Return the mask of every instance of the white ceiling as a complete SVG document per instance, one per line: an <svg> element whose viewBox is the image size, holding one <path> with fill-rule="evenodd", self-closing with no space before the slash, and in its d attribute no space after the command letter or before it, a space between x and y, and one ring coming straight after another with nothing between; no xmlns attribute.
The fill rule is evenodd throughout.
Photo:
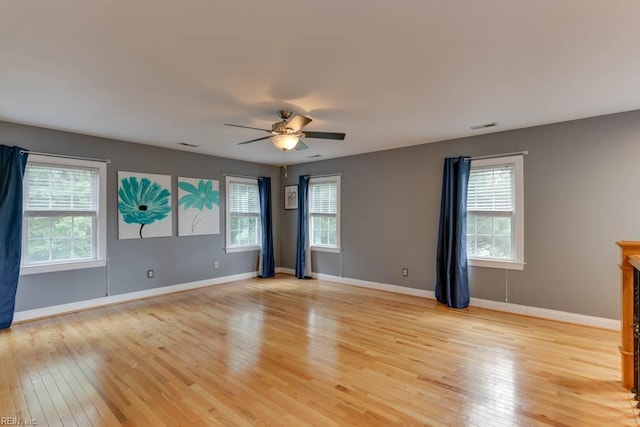
<svg viewBox="0 0 640 427"><path fill-rule="evenodd" d="M0 11L0 120L22 123L276 165L311 161L308 156L319 155L329 158L636 109L640 109L640 0L498 0L306 1L286 0L258 1L2 0ZM276 110L286 107L315 119L305 130L347 133L345 141L305 140L310 149L283 155L267 140L240 146L236 143L264 135L257 131L225 127L224 122L265 128L277 120ZM491 130L471 131L470 126L496 121L499 126ZM179 148L178 141L199 145L197 149Z"/></svg>

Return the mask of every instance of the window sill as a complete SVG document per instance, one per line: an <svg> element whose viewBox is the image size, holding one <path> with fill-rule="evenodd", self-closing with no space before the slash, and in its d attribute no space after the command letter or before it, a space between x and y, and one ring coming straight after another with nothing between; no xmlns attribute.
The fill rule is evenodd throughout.
<svg viewBox="0 0 640 427"><path fill-rule="evenodd" d="M313 251L324 252L335 253L339 253L341 252L341 248L333 247L315 246L312 246L310 249Z"/></svg>
<svg viewBox="0 0 640 427"><path fill-rule="evenodd" d="M524 269L525 262L505 261L501 261L482 259L468 259L468 265L471 266L478 267L493 268L505 270L516 270L523 271Z"/></svg>
<svg viewBox="0 0 640 427"><path fill-rule="evenodd" d="M229 247L225 248L225 252L228 253L242 252L253 251L258 251L260 250L260 246L240 246L236 247Z"/></svg>
<svg viewBox="0 0 640 427"><path fill-rule="evenodd" d="M106 260L92 260L90 261L82 261L61 263L40 265L24 266L20 267L20 275L26 275L46 273L73 270L103 267L106 265Z"/></svg>

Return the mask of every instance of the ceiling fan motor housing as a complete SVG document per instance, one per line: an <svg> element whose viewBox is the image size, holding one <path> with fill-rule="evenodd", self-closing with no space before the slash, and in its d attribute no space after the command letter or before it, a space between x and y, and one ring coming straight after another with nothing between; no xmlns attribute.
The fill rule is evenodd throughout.
<svg viewBox="0 0 640 427"><path fill-rule="evenodd" d="M278 113L279 117L285 121L291 117L293 113L289 110L283 109L282 110L278 110Z"/></svg>

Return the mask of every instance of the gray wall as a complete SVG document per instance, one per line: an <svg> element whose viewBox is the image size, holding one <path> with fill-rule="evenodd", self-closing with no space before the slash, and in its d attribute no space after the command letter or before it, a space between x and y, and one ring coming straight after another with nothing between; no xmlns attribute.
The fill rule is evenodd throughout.
<svg viewBox="0 0 640 427"><path fill-rule="evenodd" d="M470 267L471 296L504 302L508 291L509 302L615 319L619 319L619 252L615 240L640 240L640 199L634 191L640 147L640 111L600 117L298 165L290 166L287 179L274 167L8 123L0 122L0 144L18 145L32 150L113 159L108 171L108 231L109 267L24 276L20 279L16 304L18 311L105 296L107 277L112 295L256 270L257 256L255 252L225 254L223 235L117 241L117 170L123 170L172 175L175 207L176 175L218 179L224 190L224 173L272 177L273 188L276 265L294 269L296 211L282 209L282 186L297 183L297 175L342 172L342 254L313 253L313 267L316 272L433 291L434 287L436 245L443 157L465 155L477 156L528 149L524 164L525 206L525 270L521 272ZM146 269L155 269L156 279L146 279ZM409 267L409 277L401 277L402 267ZM218 271L212 268L213 259L221 262ZM178 226L174 215L174 234Z"/></svg>
<svg viewBox="0 0 640 427"><path fill-rule="evenodd" d="M615 319L619 319L620 292L619 249L614 243L618 240L640 240L640 198L636 191L640 153L640 111L631 112L417 146L291 166L287 178L282 177L283 185L295 184L300 174L342 173L342 254L314 253L312 263L315 272L434 291L436 247L443 163L444 157L463 155L477 156L524 150L530 153L524 160L525 242L525 271L508 271L470 266L470 288L472 296L502 302L506 297L512 303ZM282 267L295 268L295 211L282 211ZM401 267L409 267L409 277L401 277Z"/></svg>
<svg viewBox="0 0 640 427"><path fill-rule="evenodd" d="M20 146L29 150L71 155L111 159L112 163L108 166L107 187L107 244L109 260L108 268L98 268L20 276L16 301L16 311L38 308L105 296L108 278L110 293L112 295L248 272L257 271L257 251L225 254L224 181L223 173L271 177L274 212L274 237L279 235L279 210L282 200L279 169L275 167L143 145L15 124L0 122L0 144ZM177 237L177 218L175 208L173 218L174 237L125 240L117 240L117 170L172 175L172 205L177 206L177 176L219 179L221 192L221 231L220 235ZM155 269L155 279L146 279L147 269ZM279 261L279 241L275 246L277 266ZM213 260L219 261L219 269L213 269Z"/></svg>

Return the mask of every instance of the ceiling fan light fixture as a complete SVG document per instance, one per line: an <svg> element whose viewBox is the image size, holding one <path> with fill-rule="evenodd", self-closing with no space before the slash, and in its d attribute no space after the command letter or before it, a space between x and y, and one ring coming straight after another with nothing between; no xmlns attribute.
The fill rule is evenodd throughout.
<svg viewBox="0 0 640 427"><path fill-rule="evenodd" d="M287 151L293 149L297 144L299 140L299 137L295 135L283 134L279 134L273 135L270 138L274 146L280 150Z"/></svg>

